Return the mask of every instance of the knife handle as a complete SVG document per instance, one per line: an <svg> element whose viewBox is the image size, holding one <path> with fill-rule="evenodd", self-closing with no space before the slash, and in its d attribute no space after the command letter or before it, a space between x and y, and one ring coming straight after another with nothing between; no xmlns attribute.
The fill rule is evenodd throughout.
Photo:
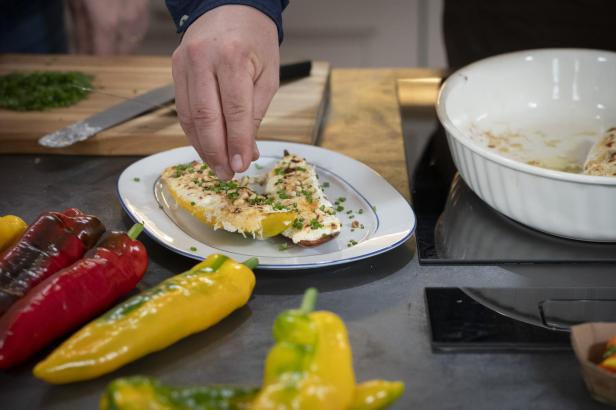
<svg viewBox="0 0 616 410"><path fill-rule="evenodd" d="M308 60L295 63L281 65L279 74L280 82L284 82L298 79L306 77L310 75L312 67L312 61Z"/></svg>

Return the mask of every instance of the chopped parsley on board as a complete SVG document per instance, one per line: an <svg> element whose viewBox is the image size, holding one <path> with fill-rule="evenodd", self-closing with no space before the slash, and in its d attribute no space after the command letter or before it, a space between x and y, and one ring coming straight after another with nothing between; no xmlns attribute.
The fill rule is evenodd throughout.
<svg viewBox="0 0 616 410"><path fill-rule="evenodd" d="M54 108L71 106L86 98L90 93L92 88L91 77L81 72L64 72L47 71L43 72L15 72L0 76L0 108L18 111L42 111Z"/></svg>

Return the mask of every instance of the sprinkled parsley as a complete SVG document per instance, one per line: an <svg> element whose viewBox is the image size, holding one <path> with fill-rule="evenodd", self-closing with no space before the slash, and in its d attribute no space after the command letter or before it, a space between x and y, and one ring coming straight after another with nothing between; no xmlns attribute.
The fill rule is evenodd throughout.
<svg viewBox="0 0 616 410"><path fill-rule="evenodd" d="M328 182L324 182L322 185L323 188L328 188L330 187L330 183Z"/></svg>
<svg viewBox="0 0 616 410"><path fill-rule="evenodd" d="M363 212L363 209L360 208L357 212L360 214L363 214L364 210Z"/></svg>
<svg viewBox="0 0 616 410"><path fill-rule="evenodd" d="M336 211L339 212L345 211L344 210L345 208L341 205L339 205L336 207Z"/></svg>
<svg viewBox="0 0 616 410"><path fill-rule="evenodd" d="M258 170L264 169L263 168L263 166L257 163L254 163L255 168Z"/></svg>
<svg viewBox="0 0 616 410"><path fill-rule="evenodd" d="M288 243L284 242L286 243L284 243L280 245L279 244L278 250L281 251L286 251L288 248Z"/></svg>
<svg viewBox="0 0 616 410"><path fill-rule="evenodd" d="M190 251L194 252L197 251L197 248L193 246L191 246L190 249Z"/></svg>
<svg viewBox="0 0 616 410"><path fill-rule="evenodd" d="M352 239L348 241L347 246L348 247L354 246L357 245L358 242Z"/></svg>
<svg viewBox="0 0 616 410"><path fill-rule="evenodd" d="M293 221L292 226L295 229L299 230L303 228L304 219L300 217L301 218L297 218Z"/></svg>
<svg viewBox="0 0 616 410"><path fill-rule="evenodd" d="M195 204L194 200L193 202L192 200L190 204L192 205L190 206L192 206L196 205Z"/></svg>
<svg viewBox="0 0 616 410"><path fill-rule="evenodd" d="M313 196L312 192L306 190L302 190L301 193L306 199L309 203L312 203L313 201Z"/></svg>
<svg viewBox="0 0 616 410"><path fill-rule="evenodd" d="M316 218L315 218L310 221L310 225L311 229L315 230L324 227L324 225L319 222Z"/></svg>
<svg viewBox="0 0 616 410"><path fill-rule="evenodd" d="M132 181L136 182L140 182L140 178L138 177L136 177L132 179L134 180Z"/></svg>
<svg viewBox="0 0 616 410"><path fill-rule="evenodd" d="M339 197L336 202L342 203L346 201L346 198L344 197Z"/></svg>
<svg viewBox="0 0 616 410"><path fill-rule="evenodd" d="M279 168L275 168L273 171L275 175L283 175L285 173L285 169L282 167L277 167Z"/></svg>
<svg viewBox="0 0 616 410"><path fill-rule="evenodd" d="M278 193L277 194L280 199L289 199L290 197L284 190L280 190L276 192Z"/></svg>

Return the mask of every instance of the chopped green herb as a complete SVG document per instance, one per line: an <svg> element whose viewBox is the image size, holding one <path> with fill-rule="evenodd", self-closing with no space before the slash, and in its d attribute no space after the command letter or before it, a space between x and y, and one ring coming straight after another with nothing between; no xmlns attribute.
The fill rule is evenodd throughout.
<svg viewBox="0 0 616 410"><path fill-rule="evenodd" d="M273 204L273 209L276 210L284 210L287 208L282 204L283 203L277 202Z"/></svg>
<svg viewBox="0 0 616 410"><path fill-rule="evenodd" d="M342 205L338 205L336 208L337 213L338 212L342 212L345 208Z"/></svg>
<svg viewBox="0 0 616 410"><path fill-rule="evenodd" d="M305 197L308 202L312 203L313 201L313 196L312 192L306 190L302 190L301 193Z"/></svg>
<svg viewBox="0 0 616 410"><path fill-rule="evenodd" d="M347 246L348 247L354 246L357 245L358 242L352 239L348 241Z"/></svg>
<svg viewBox="0 0 616 410"><path fill-rule="evenodd" d="M314 230L325 227L315 218L310 221L310 228Z"/></svg>
<svg viewBox="0 0 616 410"><path fill-rule="evenodd" d="M71 106L86 98L90 93L92 89L91 77L81 72L68 72L47 71L43 72L15 72L0 76L0 108L18 111L42 111L53 108Z"/></svg>
<svg viewBox="0 0 616 410"><path fill-rule="evenodd" d="M372 205L374 206L371 206L372 209L375 213L377 210L376 206Z"/></svg>
<svg viewBox="0 0 616 410"><path fill-rule="evenodd" d="M201 165L200 169L202 170L206 170L208 167L208 165L204 163L204 164Z"/></svg>
<svg viewBox="0 0 616 410"><path fill-rule="evenodd" d="M292 226L294 229L301 230L303 227L304 219L300 217L301 218L297 218L293 221Z"/></svg>
<svg viewBox="0 0 616 410"><path fill-rule="evenodd" d="M364 225L362 224L360 224L360 228L363 229L364 229Z"/></svg>
<svg viewBox="0 0 616 410"><path fill-rule="evenodd" d="M351 215L348 216L349 219L354 219L355 217L355 216L351 214Z"/></svg>
<svg viewBox="0 0 616 410"><path fill-rule="evenodd" d="M280 245L279 244L278 250L281 251L286 251L288 248L288 243L284 242L286 243L284 243Z"/></svg>
<svg viewBox="0 0 616 410"><path fill-rule="evenodd" d="M212 177L216 176L215 171L214 173L211 169L209 172L208 170L208 176Z"/></svg>
<svg viewBox="0 0 616 410"><path fill-rule="evenodd" d="M275 175L283 175L285 173L285 169L282 167L277 167L279 168L275 168L273 171Z"/></svg>
<svg viewBox="0 0 616 410"><path fill-rule="evenodd" d="M354 211L350 210L349 210L345 213L348 214L350 214Z"/></svg>
<svg viewBox="0 0 616 410"><path fill-rule="evenodd" d="M239 192L237 191L232 191L227 193L227 198L234 200L238 198L239 196Z"/></svg>
<svg viewBox="0 0 616 410"><path fill-rule="evenodd" d="M357 212L360 214L363 214L363 209L360 208Z"/></svg>
<svg viewBox="0 0 616 410"><path fill-rule="evenodd" d="M260 170L264 168L263 166L257 163L254 163L255 168L258 170Z"/></svg>
<svg viewBox="0 0 616 410"><path fill-rule="evenodd" d="M326 188L330 187L330 183L328 182L324 182L322 185L323 188Z"/></svg>
<svg viewBox="0 0 616 410"><path fill-rule="evenodd" d="M302 167L296 167L295 169L296 171L305 172L306 170L306 168Z"/></svg>
<svg viewBox="0 0 616 410"><path fill-rule="evenodd" d="M277 194L280 199L289 199L290 197L284 190L280 190L276 192L278 193Z"/></svg>
<svg viewBox="0 0 616 410"><path fill-rule="evenodd" d="M190 204L192 205L190 206L192 206L196 205L195 204L194 200L193 202L192 200Z"/></svg>
<svg viewBox="0 0 616 410"><path fill-rule="evenodd" d="M190 249L190 251L194 252L197 251L197 248L193 246L191 246Z"/></svg>
<svg viewBox="0 0 616 410"><path fill-rule="evenodd" d="M136 177L132 179L134 180L132 181L136 182L140 182L140 178L138 177Z"/></svg>

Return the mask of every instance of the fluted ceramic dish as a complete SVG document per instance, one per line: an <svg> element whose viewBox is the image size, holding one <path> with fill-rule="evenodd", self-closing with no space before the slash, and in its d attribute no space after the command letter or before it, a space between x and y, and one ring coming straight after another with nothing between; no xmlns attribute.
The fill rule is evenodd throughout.
<svg viewBox="0 0 616 410"><path fill-rule="evenodd" d="M616 177L583 175L578 173L591 146L607 129L616 126L616 53L596 50L566 49L544 49L511 53L482 60L457 71L442 85L437 102L437 114L445 129L453 159L461 176L473 191L493 208L514 220L531 227L558 236L589 241L616 241Z"/></svg>

